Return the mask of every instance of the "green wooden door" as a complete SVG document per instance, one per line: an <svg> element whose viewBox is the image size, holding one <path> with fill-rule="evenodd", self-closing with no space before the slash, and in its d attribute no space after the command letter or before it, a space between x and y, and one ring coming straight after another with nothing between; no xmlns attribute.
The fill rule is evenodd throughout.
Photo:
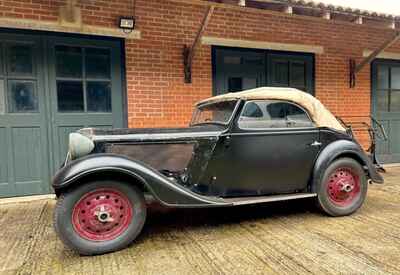
<svg viewBox="0 0 400 275"><path fill-rule="evenodd" d="M285 53L269 53L268 56L268 86L279 87L289 87L298 89L309 93L314 95L313 56L307 54Z"/></svg>
<svg viewBox="0 0 400 275"><path fill-rule="evenodd" d="M291 87L299 89L314 95L314 58L313 54L280 52L264 50L245 49L241 49L222 47L213 47L213 76L214 94L220 94L228 92L233 92L256 88L261 86L284 87Z"/></svg>
<svg viewBox="0 0 400 275"><path fill-rule="evenodd" d="M53 148L52 152L53 162L50 170L55 171L62 163L66 157L68 137L69 133L85 127L110 128L123 128L123 103L121 77L120 44L114 41L98 41L55 37L47 41L47 45L49 56L49 69L50 107L52 115L51 127Z"/></svg>
<svg viewBox="0 0 400 275"><path fill-rule="evenodd" d="M60 166L65 158L69 133L84 127L124 127L123 96L121 80L121 46L119 41L83 39L41 35L22 35L0 34L0 197L6 197L50 193L50 179Z"/></svg>
<svg viewBox="0 0 400 275"><path fill-rule="evenodd" d="M389 163L400 162L400 62L396 61L378 60L372 63L372 113L383 125L388 135L388 140L384 141L378 138L377 151L379 160L384 163Z"/></svg>
<svg viewBox="0 0 400 275"><path fill-rule="evenodd" d="M214 48L214 55L215 60L214 65L214 93L218 95L229 92L235 92L259 87L265 85L265 53L262 51L244 50L221 48Z"/></svg>
<svg viewBox="0 0 400 275"><path fill-rule="evenodd" d="M48 181L49 175L48 138L46 103L46 97L42 65L41 39L30 36L14 36L0 34L0 197L5 197L18 195L39 194L50 192Z"/></svg>

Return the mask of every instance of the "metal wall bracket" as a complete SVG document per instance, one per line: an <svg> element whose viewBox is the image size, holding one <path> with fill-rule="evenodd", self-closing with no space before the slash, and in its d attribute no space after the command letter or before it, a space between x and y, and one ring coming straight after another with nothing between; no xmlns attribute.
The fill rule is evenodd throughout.
<svg viewBox="0 0 400 275"><path fill-rule="evenodd" d="M349 80L350 78L349 84L350 82L350 88L354 88L356 84L356 77L357 73L361 71L365 66L366 65L371 63L377 56L396 42L400 39L400 31L396 31L395 34L385 41L379 48L372 52L369 56L364 58L359 64L356 64L355 60L354 59L350 59L349 66L350 76Z"/></svg>
<svg viewBox="0 0 400 275"><path fill-rule="evenodd" d="M349 61L350 73L349 82L350 88L354 88L356 84L356 73L355 75L356 61L354 59L350 59Z"/></svg>
<svg viewBox="0 0 400 275"><path fill-rule="evenodd" d="M200 28L196 35L195 39L192 45L184 45L183 54L183 61L184 69L185 83L192 83L192 68L193 60L195 53L196 49L205 30L211 18L212 14L214 10L214 6L208 6Z"/></svg>

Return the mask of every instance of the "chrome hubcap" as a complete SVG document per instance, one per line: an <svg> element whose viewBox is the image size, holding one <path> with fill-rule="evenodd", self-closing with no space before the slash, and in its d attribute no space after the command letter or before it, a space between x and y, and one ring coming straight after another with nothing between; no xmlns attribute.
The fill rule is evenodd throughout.
<svg viewBox="0 0 400 275"><path fill-rule="evenodd" d="M112 222L114 221L111 216L110 212L106 211L104 206L101 206L98 210L94 212L94 216L96 216L98 221L102 223Z"/></svg>

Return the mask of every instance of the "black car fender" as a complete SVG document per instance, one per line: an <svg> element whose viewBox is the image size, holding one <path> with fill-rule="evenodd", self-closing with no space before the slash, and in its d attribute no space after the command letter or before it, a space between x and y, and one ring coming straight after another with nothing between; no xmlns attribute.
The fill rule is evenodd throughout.
<svg viewBox="0 0 400 275"><path fill-rule="evenodd" d="M112 154L93 154L71 162L61 169L54 177L52 181L52 186L56 194L60 194L80 184L86 184L84 179L90 176L99 176L100 178L110 172L114 175L119 174L129 178L129 184L143 185L148 192L158 201L165 206L174 207L192 207L223 206L227 204L219 199L206 197L199 195L180 185L146 164L123 156Z"/></svg>
<svg viewBox="0 0 400 275"><path fill-rule="evenodd" d="M318 184L322 178L325 171L332 162L337 159L343 157L347 157L352 158L359 162L363 166L366 171L367 175L373 182L378 183L382 183L384 182L383 178L376 169L374 165L371 160L363 150L360 145L353 141L347 140L338 140L331 143L321 150L318 156L314 166L313 175L311 186L311 191L315 192Z"/></svg>

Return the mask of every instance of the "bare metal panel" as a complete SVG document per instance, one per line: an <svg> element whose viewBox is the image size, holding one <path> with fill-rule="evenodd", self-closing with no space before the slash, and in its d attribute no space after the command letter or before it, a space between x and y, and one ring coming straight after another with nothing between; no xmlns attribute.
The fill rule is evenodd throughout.
<svg viewBox="0 0 400 275"><path fill-rule="evenodd" d="M111 144L106 149L107 152L126 156L133 159L142 161L143 162L158 170L182 171L188 164L191 158L194 147L194 143L183 143L179 144Z"/></svg>

